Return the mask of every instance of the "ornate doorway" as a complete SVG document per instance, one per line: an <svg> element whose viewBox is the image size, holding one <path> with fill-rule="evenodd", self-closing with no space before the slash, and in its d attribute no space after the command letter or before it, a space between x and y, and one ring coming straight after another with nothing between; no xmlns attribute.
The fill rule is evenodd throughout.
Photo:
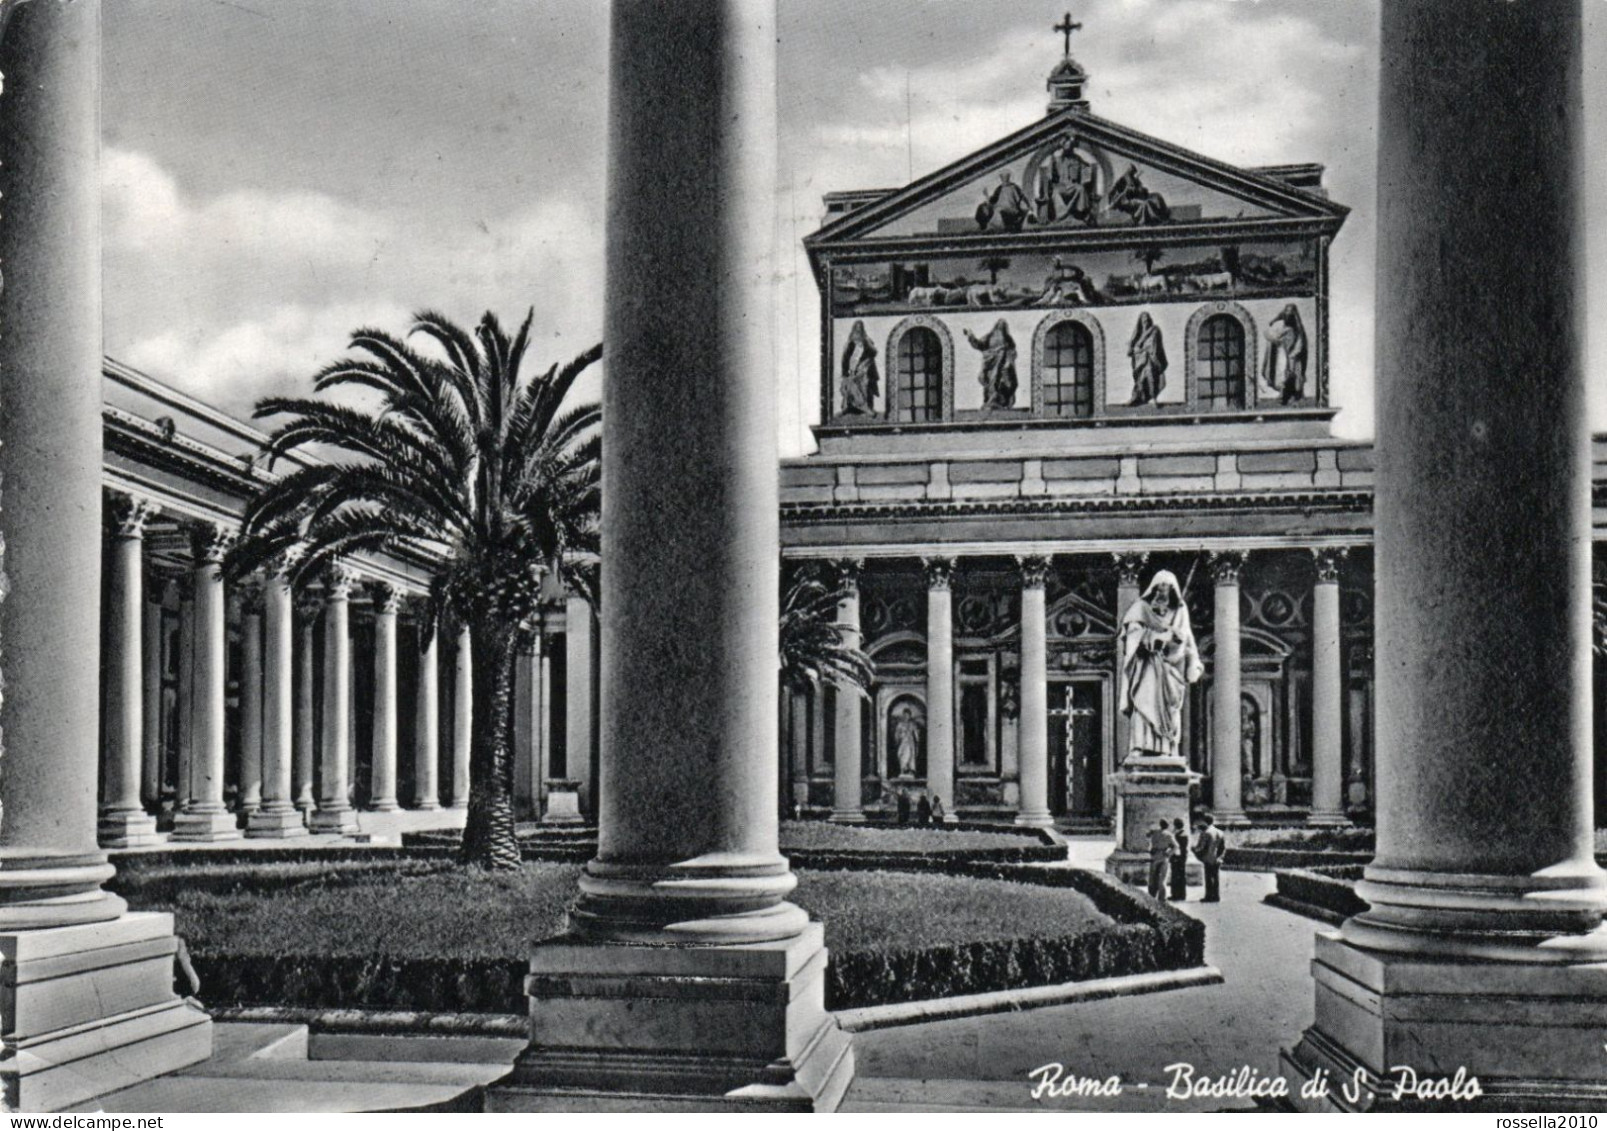
<svg viewBox="0 0 1607 1131"><path fill-rule="evenodd" d="M1103 698L1102 681L1095 679L1052 680L1049 687L1049 808L1054 817L1099 818L1104 813Z"/></svg>

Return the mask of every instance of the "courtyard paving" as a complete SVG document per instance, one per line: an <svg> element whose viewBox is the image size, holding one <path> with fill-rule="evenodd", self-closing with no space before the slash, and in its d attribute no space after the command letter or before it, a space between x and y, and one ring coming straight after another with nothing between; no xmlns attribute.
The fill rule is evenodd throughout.
<svg viewBox="0 0 1607 1131"><path fill-rule="evenodd" d="M1321 925L1262 903L1274 885L1270 874L1224 873L1221 904L1184 903L1183 908L1207 923L1206 959L1223 973L1224 983L1151 994L934 1022L861 1033L855 1037L858 1073L843 1106L848 1111L1217 1111L1249 1108L1249 1100L1168 1100L1169 1066L1183 1062L1215 1078L1246 1066L1268 1077L1276 1072L1279 1049L1292 1045L1312 1018L1312 988L1309 971L1313 937ZM210 1111L358 1111L452 1107L474 1085L490 1082L506 1071L506 1063L411 1063L392 1056L372 1061L307 1059L304 1028L234 1023L217 1025L217 1053L206 1064L99 1099L79 1109L115 1112ZM1082 1078L1121 1077L1121 1096L1033 1099L1029 1071L1055 1061ZM1072 866L1101 868L1111 839L1071 838Z"/></svg>

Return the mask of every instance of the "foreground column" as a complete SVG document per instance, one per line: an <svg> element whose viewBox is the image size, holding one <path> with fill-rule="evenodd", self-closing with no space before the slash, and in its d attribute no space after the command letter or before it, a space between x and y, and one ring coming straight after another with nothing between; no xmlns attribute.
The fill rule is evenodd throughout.
<svg viewBox="0 0 1607 1131"><path fill-rule="evenodd" d="M1590 455L1582 339L1584 222L1580 205L1581 9L1577 0L1390 1L1383 6L1378 267L1376 556L1378 701L1377 853L1357 891L1371 908L1317 941L1315 1024L1289 1059L1301 1071L1386 1078L1392 1088L1344 1106L1390 1106L1397 1064L1429 1076L1476 1075L1483 1098L1445 1106L1503 1111L1599 1111L1607 1097L1599 1018L1607 1014L1607 879L1594 862L1590 723ZM1524 223L1511 223L1512 186L1488 173L1494 161L1525 173Z"/></svg>
<svg viewBox="0 0 1607 1131"><path fill-rule="evenodd" d="M1312 808L1307 822L1312 825L1348 825L1342 790L1344 783L1342 718L1344 689L1341 662L1340 571L1345 552L1343 548L1314 549L1317 575L1313 599L1313 785Z"/></svg>
<svg viewBox="0 0 1607 1131"><path fill-rule="evenodd" d="M956 821L954 792L955 760L953 641L951 580L955 563L953 558L931 558L924 561L927 590L927 714L926 721L927 759L926 774L928 791L940 802L945 821Z"/></svg>
<svg viewBox="0 0 1607 1131"><path fill-rule="evenodd" d="M5 986L0 1033L0 1105L10 1112L58 1109L206 1058L211 1050L210 1020L172 994L173 925L169 913L126 913L123 901L100 887L114 872L96 843L101 605L101 364L99 110L100 12L99 2L36 3L0 6L0 201L0 329L0 477L4 572L4 747L0 785L0 940Z"/></svg>
<svg viewBox="0 0 1607 1131"><path fill-rule="evenodd" d="M1243 551L1212 552L1208 564L1215 582L1214 653L1212 668L1212 806L1217 826L1232 827L1248 824L1242 809L1241 756L1242 736L1240 622L1240 576L1247 557Z"/></svg>
<svg viewBox="0 0 1607 1131"><path fill-rule="evenodd" d="M239 835L237 820L224 801L225 767L225 696L226 612L222 562L233 533L221 525L201 524L192 531L194 609L192 684L191 800L175 822L173 840L214 841L237 839Z"/></svg>
<svg viewBox="0 0 1607 1131"><path fill-rule="evenodd" d="M863 743L863 699L852 687L838 686L834 692L835 711L831 724L834 728L834 796L831 820L841 822L855 823L864 821L862 809ZM859 648L861 641L858 578L862 563L854 560L835 563L842 594L838 608L837 625L845 645Z"/></svg>
<svg viewBox="0 0 1607 1131"><path fill-rule="evenodd" d="M349 598L356 577L346 569L336 566L325 576L324 620L323 697L317 810L310 816L309 827L314 834L348 835L358 830L357 820L349 799L350 701L350 649Z"/></svg>
<svg viewBox="0 0 1607 1131"><path fill-rule="evenodd" d="M469 770L474 720L472 712L473 692L473 673L470 631L466 627L460 633L456 642L452 755L449 808L466 809L470 785Z"/></svg>
<svg viewBox="0 0 1607 1131"><path fill-rule="evenodd" d="M370 808L380 813L399 809L396 794L397 784L397 654L396 641L397 617L400 606L400 594L394 586L378 582L372 588L375 612L374 691L370 791Z"/></svg>
<svg viewBox="0 0 1607 1131"><path fill-rule="evenodd" d="M440 808L438 779L439 773L439 626L433 626L426 638L422 639L418 665L417 714L415 732L414 769L415 790L414 809L435 810Z"/></svg>
<svg viewBox="0 0 1607 1131"><path fill-rule="evenodd" d="M1019 757L1020 805L1016 823L1041 827L1053 824L1048 805L1048 718L1046 582L1050 564L1045 556L1029 556L1018 559L1021 571L1021 625Z"/></svg>
<svg viewBox="0 0 1607 1131"><path fill-rule="evenodd" d="M608 587L602 605L602 733L598 857L587 866L569 936L539 946L532 960L532 1045L487 1103L497 1109L811 1110L835 1108L853 1073L849 1042L823 1007L823 929L785 899L796 882L777 847L778 494L771 305L775 168L775 0L660 0L615 4L612 13L606 377L602 551Z"/></svg>
<svg viewBox="0 0 1607 1131"><path fill-rule="evenodd" d="M143 619L147 611L143 590L143 530L153 508L148 499L119 495L109 502L113 524L107 561L111 575L106 590L108 602L105 619L103 666L106 672L104 716L104 797L98 829L100 843L107 847L126 847L163 842L166 838L157 833L155 819L146 812L141 797L142 759L144 751L145 699Z"/></svg>
<svg viewBox="0 0 1607 1131"><path fill-rule="evenodd" d="M307 835L304 819L293 803L294 723L295 712L293 671L295 656L294 605L288 565L282 564L267 572L263 594L265 625L263 689L261 806L249 816L246 837L297 837Z"/></svg>

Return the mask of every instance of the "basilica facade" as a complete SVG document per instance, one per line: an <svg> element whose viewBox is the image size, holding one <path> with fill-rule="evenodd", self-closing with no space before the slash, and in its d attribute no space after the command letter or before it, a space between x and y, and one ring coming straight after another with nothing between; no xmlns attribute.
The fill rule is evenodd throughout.
<svg viewBox="0 0 1607 1131"><path fill-rule="evenodd" d="M812 570L847 583L839 621L875 661L876 681L866 698L828 686L790 696L784 706L783 805L844 821L893 816L903 797L928 796L950 816L1098 827L1114 814L1112 779L1128 748L1118 659L1121 616L1160 568L1181 580L1206 670L1184 703L1182 748L1201 780L1199 800L1230 824L1249 818L1336 824L1369 814L1373 799L1372 446L1330 435L1328 257L1348 210L1327 198L1320 165L1234 168L1095 116L1083 94L1087 76L1068 55L1050 75L1048 115L988 147L899 189L830 193L824 225L805 240L821 299L818 451L783 465L782 541L789 571Z"/></svg>

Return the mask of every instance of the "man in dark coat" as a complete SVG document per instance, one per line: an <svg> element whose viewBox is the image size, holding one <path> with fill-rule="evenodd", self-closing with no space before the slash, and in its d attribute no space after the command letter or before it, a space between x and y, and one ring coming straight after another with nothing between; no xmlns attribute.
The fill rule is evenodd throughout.
<svg viewBox="0 0 1607 1131"><path fill-rule="evenodd" d="M1213 815L1205 814L1195 840L1194 853L1203 865L1205 890L1202 902L1220 902L1219 882L1221 861L1225 852L1225 838L1222 832L1215 827Z"/></svg>
<svg viewBox="0 0 1607 1131"><path fill-rule="evenodd" d="M1178 846L1178 850L1171 860L1170 881L1170 897L1172 901L1179 902L1186 901L1189 834L1184 822L1181 818L1173 820L1172 835Z"/></svg>

